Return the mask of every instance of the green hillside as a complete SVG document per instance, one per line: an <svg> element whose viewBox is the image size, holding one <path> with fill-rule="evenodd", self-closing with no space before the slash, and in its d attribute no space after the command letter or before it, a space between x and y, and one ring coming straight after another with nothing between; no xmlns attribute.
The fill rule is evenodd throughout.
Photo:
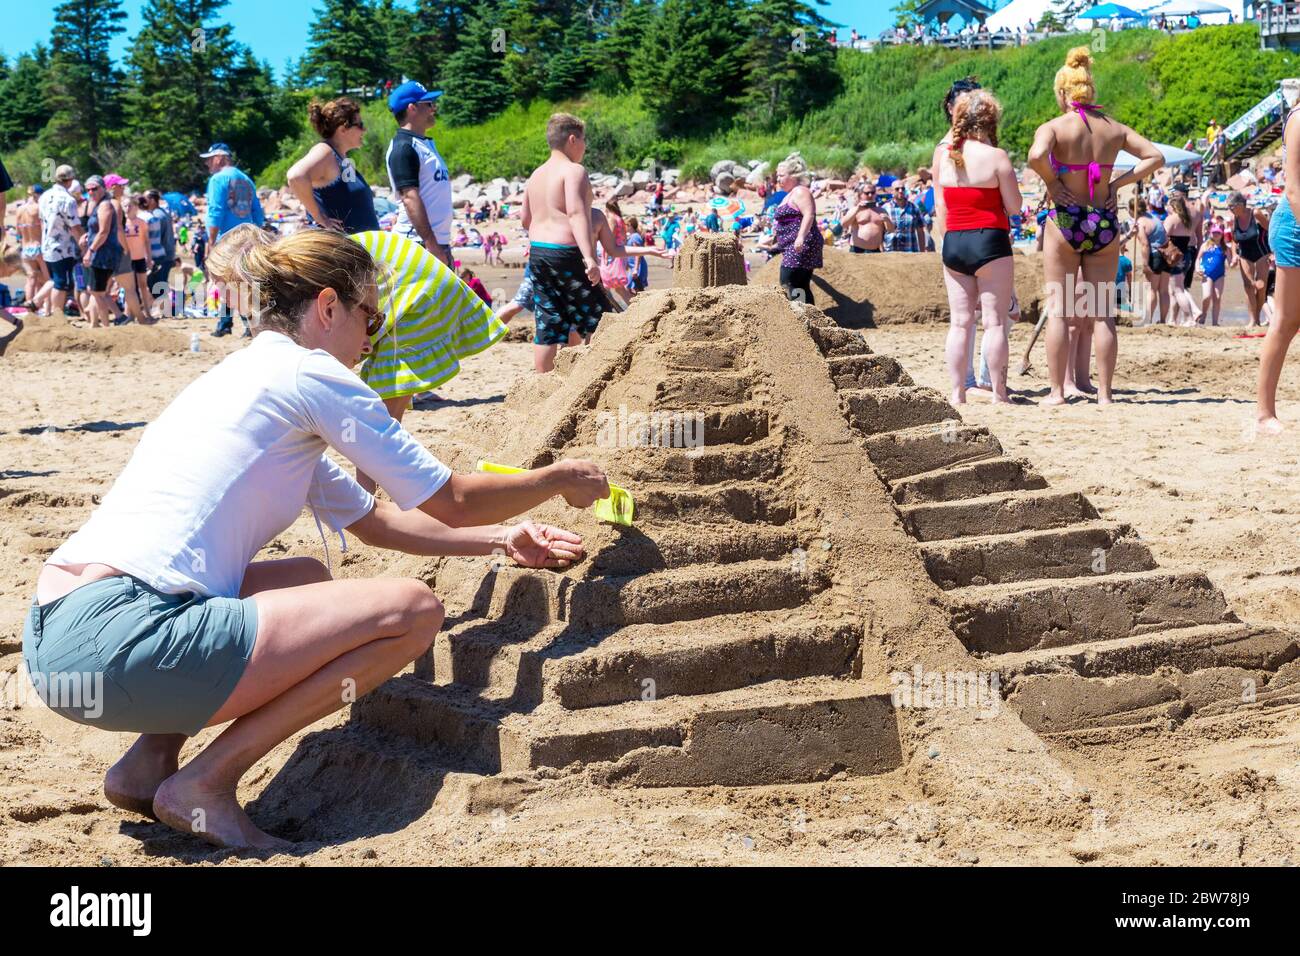
<svg viewBox="0 0 1300 956"><path fill-rule="evenodd" d="M871 54L840 49L836 62L842 90L825 106L771 130L757 130L739 118L729 127L706 138L661 139L653 115L637 94L591 95L557 105L537 98L527 107L517 104L483 124L435 128L437 143L455 172L467 172L479 179L525 174L546 155L543 137L546 118L556 108L570 109L588 120L591 169L638 168L650 156L682 168L686 176L702 178L718 158L778 160L797 147L813 165L845 175L860 163L879 169L898 169L926 162L945 128L940 103L952 80L973 74L996 93L1004 105L1002 144L1023 159L1037 126L1057 113L1051 83L1069 48L1088 38L1076 35L994 52L972 52L916 47L887 48ZM1095 72L1101 104L1120 119L1157 141L1179 145L1202 133L1211 116L1226 124L1263 97L1282 78L1300 74L1300 58L1288 52L1261 51L1253 24L1202 29L1173 37L1144 29L1104 35L1106 47L1095 52ZM395 124L379 102L366 106L367 140L357 156L358 166L371 182L383 183L382 153ZM286 168L314 142L305 124L300 135L281 144L280 158L260 173L259 184L282 184Z"/></svg>

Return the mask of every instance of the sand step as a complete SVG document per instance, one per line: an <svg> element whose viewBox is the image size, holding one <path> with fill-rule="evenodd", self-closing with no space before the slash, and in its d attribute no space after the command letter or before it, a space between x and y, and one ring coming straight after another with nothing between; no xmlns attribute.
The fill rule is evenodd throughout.
<svg viewBox="0 0 1300 956"><path fill-rule="evenodd" d="M710 617L718 614L781 609L799 606L829 586L821 568L809 568L806 562L788 559L739 561L723 565L694 565L670 571L579 580L562 575L507 566L484 577L473 594L470 612L509 626L528 626L534 631L547 624L565 622L576 627L611 628L640 623L664 623Z"/></svg>
<svg viewBox="0 0 1300 956"><path fill-rule="evenodd" d="M981 660L984 665L997 669L1005 681L1018 675L1067 673L1086 678L1106 678L1125 675L1148 675L1162 668L1172 668L1189 673L1207 668L1230 667L1252 670L1274 671L1300 656L1300 645L1295 634L1275 628L1238 622L1228 622L1176 628L1112 639L989 656Z"/></svg>
<svg viewBox="0 0 1300 956"><path fill-rule="evenodd" d="M954 631L971 652L997 654L1096 642L1165 630L1234 621L1223 595L1203 573L1175 573L1157 570L1128 573L970 587L947 592Z"/></svg>
<svg viewBox="0 0 1300 956"><path fill-rule="evenodd" d="M796 507L789 503L769 484L761 482L738 482L724 486L693 487L658 484L641 484L632 489L635 496L638 521L686 520L700 522L737 521L748 524L783 525L796 516Z"/></svg>
<svg viewBox="0 0 1300 956"><path fill-rule="evenodd" d="M952 431L960 426L960 418L948 401L936 390L918 386L887 386L878 388L844 390L839 393L849 424L861 434L873 435L948 421L953 421Z"/></svg>
<svg viewBox="0 0 1300 956"><path fill-rule="evenodd" d="M888 482L1000 455L1003 448L985 427L960 424L955 418L937 425L930 424L904 430L875 435L865 439L863 445L873 464Z"/></svg>
<svg viewBox="0 0 1300 956"><path fill-rule="evenodd" d="M455 685L438 686L407 676L392 679L353 705L351 719L409 737L426 746L455 750L490 772L564 767L576 762L620 761L604 771L609 782L667 786L737 785L812 782L843 772L858 775L881 773L902 765L902 755L896 717L888 692L860 682L820 678L776 682L699 696L684 696L568 711L555 705L520 714L469 689Z"/></svg>
<svg viewBox="0 0 1300 956"><path fill-rule="evenodd" d="M1024 460L1004 457L994 457L914 475L900 480L893 484L892 493L895 504L904 505L951 501L979 497L1002 492L1046 489L1047 481Z"/></svg>
<svg viewBox="0 0 1300 956"><path fill-rule="evenodd" d="M862 628L851 623L787 623L764 625L747 618L722 620L716 618L670 628L637 626L624 629L576 653L550 657L542 666L543 693L570 710L655 698L706 694L749 686L771 680L823 676L849 676L858 652Z"/></svg>
<svg viewBox="0 0 1300 956"><path fill-rule="evenodd" d="M767 437L770 429L770 418L768 410L762 406L751 404L744 404L727 407L704 409L704 445L709 446L731 444L749 444Z"/></svg>
<svg viewBox="0 0 1300 956"><path fill-rule="evenodd" d="M860 389L879 388L892 385L909 386L915 383L897 360L885 355L850 355L830 358L827 362L836 389Z"/></svg>
<svg viewBox="0 0 1300 956"><path fill-rule="evenodd" d="M745 445L710 445L697 444L702 436L697 424L691 421L671 432L668 425L662 432L644 430L633 421L618 437L617 443L608 441L594 446L571 446L566 449L566 457L590 458L599 461L617 447L617 473L625 482L644 483L663 482L706 485L725 481L752 480L771 481L783 471L783 451L778 445L768 442Z"/></svg>
<svg viewBox="0 0 1300 956"><path fill-rule="evenodd" d="M1006 700L1034 732L1047 734L1185 720L1194 714L1214 713L1246 705L1289 703L1300 697L1300 644L1293 633L1240 623L1189 628L1080 646L989 659L1001 672L1011 674Z"/></svg>
<svg viewBox="0 0 1300 956"><path fill-rule="evenodd" d="M572 635L572 629L550 627L522 644L503 639L503 630L482 626L440 635L434 647L437 679L493 689L495 694L529 706L548 700L571 709L674 696L707 694L774 680L819 676L850 676L858 650L862 629L847 623L755 620L753 615L728 616L668 625L635 625L607 633Z"/></svg>
<svg viewBox="0 0 1300 956"><path fill-rule="evenodd" d="M699 526L688 523L659 524L652 529L653 537L636 528L626 530L614 544L590 556L588 560L589 573L594 576L628 575L700 564L722 564L759 559L778 560L785 558L792 560L802 541L793 529L762 525L724 524L710 525L707 534L702 534Z"/></svg>
<svg viewBox="0 0 1300 956"><path fill-rule="evenodd" d="M945 590L972 585L993 584L1048 578L1063 578L1155 569L1156 563L1148 547L1138 538L1129 525L1103 521L1092 521L1065 528L1013 533L922 544L921 549L927 570L932 580Z"/></svg>
<svg viewBox="0 0 1300 956"><path fill-rule="evenodd" d="M919 541L934 541L1055 528L1098 518L1096 510L1082 493L1037 490L1006 492L975 498L910 506L900 509L904 527Z"/></svg>
<svg viewBox="0 0 1300 956"><path fill-rule="evenodd" d="M871 353L861 334L832 325L822 326L810 325L809 330L812 339L824 356L828 358L849 355L867 355Z"/></svg>
<svg viewBox="0 0 1300 956"><path fill-rule="evenodd" d="M680 409L723 406L744 403L749 400L754 379L751 374L726 371L710 371L706 372L676 372L655 384L654 407L660 409Z"/></svg>
<svg viewBox="0 0 1300 956"><path fill-rule="evenodd" d="M662 348L661 355L668 368L675 370L688 370L701 371L733 369L740 363L741 348L738 343L717 342L688 343L671 343Z"/></svg>

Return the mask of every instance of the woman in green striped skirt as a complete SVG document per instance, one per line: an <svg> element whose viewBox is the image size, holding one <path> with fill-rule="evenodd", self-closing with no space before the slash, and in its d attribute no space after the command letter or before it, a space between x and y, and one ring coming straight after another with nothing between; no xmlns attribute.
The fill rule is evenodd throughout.
<svg viewBox="0 0 1300 956"><path fill-rule="evenodd" d="M482 352L506 336L507 326L493 315L491 308L457 277L453 270L417 243L385 230L355 233L349 237L363 246L380 265L379 302L386 321L371 340L371 351L358 372L361 378L382 398L391 415L400 422L415 394L433 389L458 375L462 358ZM368 476L358 475L359 482L370 491L375 490Z"/></svg>

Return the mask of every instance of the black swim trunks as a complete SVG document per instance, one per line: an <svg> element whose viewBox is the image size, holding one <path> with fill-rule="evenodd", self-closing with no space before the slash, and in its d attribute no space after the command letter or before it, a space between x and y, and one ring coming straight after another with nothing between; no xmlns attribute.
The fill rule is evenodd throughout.
<svg viewBox="0 0 1300 956"><path fill-rule="evenodd" d="M571 331L576 331L580 336L587 337L593 334L604 312L616 310L601 285L593 285L587 278L581 253L576 246L557 246L533 242L530 248L530 266L533 282L533 307L536 323L535 343L539 345L562 345L567 343Z"/></svg>

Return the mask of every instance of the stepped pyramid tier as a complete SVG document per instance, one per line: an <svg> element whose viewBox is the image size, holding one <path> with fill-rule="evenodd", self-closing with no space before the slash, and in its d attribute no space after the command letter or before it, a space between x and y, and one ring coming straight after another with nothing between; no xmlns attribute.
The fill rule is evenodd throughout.
<svg viewBox="0 0 1300 956"><path fill-rule="evenodd" d="M585 768L599 781L629 785L749 785L805 782L907 768L932 788L962 790L974 800L992 786L1047 778L1010 764L1008 755L1043 751L1043 738L1143 731L1230 708L1294 701L1300 688L1300 644L1289 631L1240 623L1203 574L1163 572L1133 528L1102 519L1083 494L1050 488L1028 463L1007 457L989 430L965 424L936 391L916 386L899 363L870 351L860 333L840 328L815 308L791 303L776 289L735 285L643 293L585 348L565 350L555 372L520 385L491 424L467 437L460 467L477 457L531 468L573 456L593 459L637 499L636 527L615 527L553 502L531 516L571 527L585 538L589 559L563 572L518 569L480 558L443 559L427 575L447 607L447 624L424 660L353 705L351 719L482 773ZM972 675L990 682L998 697L976 708L921 711L898 692L910 674ZM929 763L941 741L946 758L942 784Z"/></svg>
<svg viewBox="0 0 1300 956"><path fill-rule="evenodd" d="M695 288L747 284L744 256L739 241L735 236L696 231L686 237L673 262L673 287L678 288Z"/></svg>

